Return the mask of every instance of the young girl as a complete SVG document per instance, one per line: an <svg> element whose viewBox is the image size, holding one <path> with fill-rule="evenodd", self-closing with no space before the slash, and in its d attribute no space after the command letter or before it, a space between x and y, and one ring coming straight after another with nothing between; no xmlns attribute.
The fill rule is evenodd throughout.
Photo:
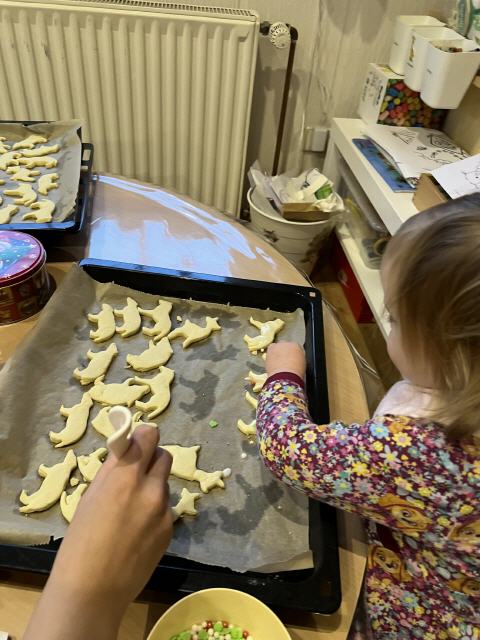
<svg viewBox="0 0 480 640"><path fill-rule="evenodd" d="M346 425L337 420L325 426L311 423L304 391L305 361L304 351L294 343L271 344L267 354L268 379L258 400L257 423L261 454L267 467L285 483L325 502L368 518L369 552L366 579L366 602L372 637L386 639L420 638L426 640L480 638L480 442L474 434L480 435L480 193L422 212L408 220L390 241L382 266L381 273L391 325L388 346L389 355L405 379L389 390L372 419L363 424Z"/></svg>

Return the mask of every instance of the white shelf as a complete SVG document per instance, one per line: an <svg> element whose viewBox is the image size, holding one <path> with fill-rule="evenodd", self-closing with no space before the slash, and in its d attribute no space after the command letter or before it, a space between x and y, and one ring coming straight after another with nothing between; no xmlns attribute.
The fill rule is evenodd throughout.
<svg viewBox="0 0 480 640"><path fill-rule="evenodd" d="M385 338L390 330L390 325L385 316L383 292L380 276L380 270L367 267L363 261L355 241L351 236L345 224L342 224L336 232L342 247L356 277L371 309L375 319Z"/></svg>
<svg viewBox="0 0 480 640"><path fill-rule="evenodd" d="M391 234L395 233L403 222L418 212L412 201L412 193L394 193L383 179L353 143L351 139L364 137L363 132L365 125L361 119L335 118L332 123L331 132L331 140L348 165ZM330 176L328 172L335 170L327 166L324 172L335 180L336 176Z"/></svg>

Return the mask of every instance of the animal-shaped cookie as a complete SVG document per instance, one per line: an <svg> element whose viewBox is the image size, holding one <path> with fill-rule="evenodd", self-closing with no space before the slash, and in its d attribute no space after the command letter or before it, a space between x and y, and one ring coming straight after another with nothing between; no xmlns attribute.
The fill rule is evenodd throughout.
<svg viewBox="0 0 480 640"><path fill-rule="evenodd" d="M58 188L58 184L59 174L57 173L48 173L50 174L45 174L40 177L38 181L38 193L42 195L47 195L50 190Z"/></svg>
<svg viewBox="0 0 480 640"><path fill-rule="evenodd" d="M92 454L78 456L77 460L78 468L83 477L86 482L92 482L100 469L107 454L107 448L101 447L91 453Z"/></svg>
<svg viewBox="0 0 480 640"><path fill-rule="evenodd" d="M106 438L113 434L115 430L108 416L111 406L105 406L99 411L97 415L92 421L92 425L98 433Z"/></svg>
<svg viewBox="0 0 480 640"><path fill-rule="evenodd" d="M159 300L157 307L151 310L139 308L139 311L141 315L151 319L154 323L154 327L143 327L142 332L149 337L153 337L155 342L167 335L171 328L170 314L172 307L172 303L163 300Z"/></svg>
<svg viewBox="0 0 480 640"><path fill-rule="evenodd" d="M115 316L123 318L123 324L115 329L120 335L124 338L130 337L138 332L141 326L141 317L138 308L138 303L133 299L127 296L127 305L121 310L114 309Z"/></svg>
<svg viewBox="0 0 480 640"><path fill-rule="evenodd" d="M13 151L9 151L0 155L0 170L6 171L7 167L14 165L18 165L21 158L21 154L17 152Z"/></svg>
<svg viewBox="0 0 480 640"><path fill-rule="evenodd" d="M76 368L73 372L74 377L83 385L91 384L93 382L97 379L103 379L113 359L118 353L118 349L115 343L111 343L105 350L96 352L89 350L87 353L87 357L90 362L83 370Z"/></svg>
<svg viewBox="0 0 480 640"><path fill-rule="evenodd" d="M148 419L153 419L165 410L170 402L170 385L174 378L174 371L166 367L162 366L159 373L153 378L147 379L135 377L135 382L139 384L147 384L152 394L151 398L147 402L135 401L135 407L141 411L148 414Z"/></svg>
<svg viewBox="0 0 480 640"><path fill-rule="evenodd" d="M116 330L115 319L112 307L109 304L103 303L101 311L95 315L90 313L86 316L90 322L99 324L96 330L91 330L89 335L92 340L97 343L103 342L109 339L114 335Z"/></svg>
<svg viewBox="0 0 480 640"><path fill-rule="evenodd" d="M253 385L253 392L258 393L263 387L267 379L267 373L261 374L257 374L250 370L248 376L244 379Z"/></svg>
<svg viewBox="0 0 480 640"><path fill-rule="evenodd" d="M258 400L255 398L247 391L245 394L245 398L248 403L256 410L258 406Z"/></svg>
<svg viewBox="0 0 480 640"><path fill-rule="evenodd" d="M222 329L218 323L218 318L214 318L207 316L206 319L206 324L204 328L188 320L182 326L175 329L168 334L168 338L171 340L180 337L186 337L182 345L185 350L190 344L206 339L214 331Z"/></svg>
<svg viewBox="0 0 480 640"><path fill-rule="evenodd" d="M168 338L164 337L156 344L151 340L148 348L138 355L128 354L126 357L127 366L128 366L140 372L146 372L159 367L167 363L173 353L170 343Z"/></svg>
<svg viewBox="0 0 480 640"><path fill-rule="evenodd" d="M45 156L51 153L53 154L58 152L61 149L59 144L48 146L43 146L22 151L22 155L27 158L36 157L40 157Z"/></svg>
<svg viewBox="0 0 480 640"><path fill-rule="evenodd" d="M5 144L4 141L8 139L4 137L0 137L0 154L3 154L9 151L10 147L11 149L10 145Z"/></svg>
<svg viewBox="0 0 480 640"><path fill-rule="evenodd" d="M8 189L4 190L4 195L13 197L18 196L13 202L18 205L29 206L35 202L37 198L37 194L32 188L30 184L23 184L14 189Z"/></svg>
<svg viewBox="0 0 480 640"><path fill-rule="evenodd" d="M107 405L125 405L130 407L151 389L148 385L139 385L134 378L130 378L121 383L116 383L106 384L99 380L96 380L94 385L89 391L91 398L100 404Z"/></svg>
<svg viewBox="0 0 480 640"><path fill-rule="evenodd" d="M11 166L13 167L8 167L6 171L8 174L12 174L12 180L19 182L19 181L30 182L35 182L35 176L40 175L40 171L36 170L30 170L25 167L17 166Z"/></svg>
<svg viewBox="0 0 480 640"><path fill-rule="evenodd" d="M53 213L55 209L55 204L52 200L43 199L31 205L31 209L36 210L25 214L22 217L23 220L33 220L39 223L48 223L52 221Z"/></svg>
<svg viewBox="0 0 480 640"><path fill-rule="evenodd" d="M265 348L274 341L276 335L284 326L284 321L280 319L277 319L263 323L255 320L250 316L250 323L260 331L260 335L253 338L247 335L244 336L244 340L247 344L249 351L254 353Z"/></svg>
<svg viewBox="0 0 480 640"><path fill-rule="evenodd" d="M60 409L60 414L67 419L65 428L59 432L50 431L49 434L50 441L55 444L56 448L65 446L77 442L83 436L86 430L90 411L93 404L92 399L88 393L84 393L80 402L69 408L62 405Z"/></svg>
<svg viewBox="0 0 480 640"><path fill-rule="evenodd" d="M177 520L181 517L185 515L194 516L198 513L195 507L195 501L199 499L202 494L198 493L192 493L185 488L183 488L181 493L181 497L179 501L176 505L172 507L173 521Z"/></svg>
<svg viewBox="0 0 480 640"><path fill-rule="evenodd" d="M256 420L254 420L250 423L246 423L242 420L240 418L237 422L237 427L240 431L243 434L249 437L254 436L256 436Z"/></svg>
<svg viewBox="0 0 480 640"><path fill-rule="evenodd" d="M89 484L86 483L79 483L73 492L69 494L64 490L60 498L60 506L61 512L63 516L69 524L72 520L81 498L83 494L86 490Z"/></svg>
<svg viewBox="0 0 480 640"><path fill-rule="evenodd" d="M77 467L77 461L73 450L69 450L66 455L63 461L50 467L41 464L38 469L38 474L43 479L42 483L37 491L29 495L23 490L20 495L19 499L23 506L19 508L20 513L28 513L46 510L52 506L58 501L68 482L71 472Z"/></svg>
<svg viewBox="0 0 480 640"><path fill-rule="evenodd" d="M56 167L58 163L57 159L53 158L50 156L45 156L41 157L22 157L17 160L14 164L20 164L25 165L28 169L32 169L38 167L45 167L49 169Z"/></svg>
<svg viewBox="0 0 480 640"><path fill-rule="evenodd" d="M206 472L197 468L197 455L201 447L198 445L190 447L183 447L179 445L161 445L161 447L170 453L173 459L170 473L176 477L181 479L199 482L202 493L206 493L215 487L224 488L223 476L224 477L223 471Z"/></svg>
<svg viewBox="0 0 480 640"><path fill-rule="evenodd" d="M0 209L0 224L8 224L13 216L19 211L19 207L15 205L10 204ZM0 199L0 205L1 203L1 197Z"/></svg>
<svg viewBox="0 0 480 640"><path fill-rule="evenodd" d="M40 144L45 143L49 140L43 136L38 134L32 134L24 139L14 144L12 147L13 150L22 149L32 149L36 144Z"/></svg>

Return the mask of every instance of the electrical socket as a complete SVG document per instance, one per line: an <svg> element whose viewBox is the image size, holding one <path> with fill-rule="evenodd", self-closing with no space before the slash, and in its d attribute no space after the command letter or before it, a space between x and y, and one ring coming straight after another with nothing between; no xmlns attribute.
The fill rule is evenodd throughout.
<svg viewBox="0 0 480 640"><path fill-rule="evenodd" d="M327 144L329 133L328 127L322 126L306 126L304 132L304 151L321 152L325 151Z"/></svg>

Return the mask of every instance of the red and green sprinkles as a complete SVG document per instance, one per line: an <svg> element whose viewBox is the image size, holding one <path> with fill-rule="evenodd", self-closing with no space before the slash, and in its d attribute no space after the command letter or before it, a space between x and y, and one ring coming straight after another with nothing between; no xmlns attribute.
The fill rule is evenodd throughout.
<svg viewBox="0 0 480 640"><path fill-rule="evenodd" d="M247 630L245 630L226 621L218 621L214 622L209 620L198 624L193 624L190 630L183 631L171 637L170 640L215 640L219 639L224 640L254 640Z"/></svg>

